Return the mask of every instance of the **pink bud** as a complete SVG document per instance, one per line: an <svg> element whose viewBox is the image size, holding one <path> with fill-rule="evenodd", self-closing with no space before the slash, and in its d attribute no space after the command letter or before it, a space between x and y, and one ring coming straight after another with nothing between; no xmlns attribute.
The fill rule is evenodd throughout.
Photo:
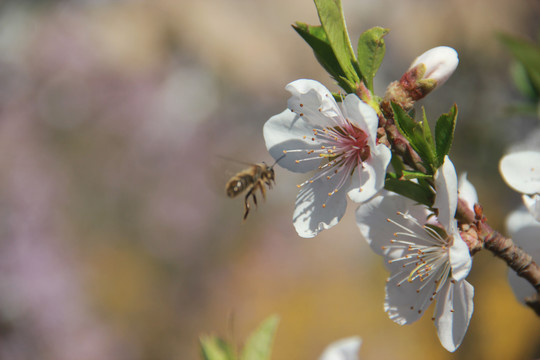
<svg viewBox="0 0 540 360"><path fill-rule="evenodd" d="M423 63L427 67L422 79L431 79L436 81L438 86L442 85L452 74L457 67L459 61L457 52L453 48L445 46L441 46L430 49L421 55L417 57L410 67L409 70Z"/></svg>

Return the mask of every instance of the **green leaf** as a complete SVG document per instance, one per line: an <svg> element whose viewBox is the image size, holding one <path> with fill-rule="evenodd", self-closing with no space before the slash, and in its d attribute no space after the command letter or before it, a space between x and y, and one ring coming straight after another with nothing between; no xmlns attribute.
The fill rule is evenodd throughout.
<svg viewBox="0 0 540 360"><path fill-rule="evenodd" d="M511 64L510 71L511 75L514 83L518 90L525 96L530 100L536 102L540 97L540 93L535 89L527 70L521 62L515 61Z"/></svg>
<svg viewBox="0 0 540 360"><path fill-rule="evenodd" d="M425 174L421 172L403 170L402 175L402 179L410 180L413 179L432 179L433 177L433 175Z"/></svg>
<svg viewBox="0 0 540 360"><path fill-rule="evenodd" d="M436 154L435 149L433 138L426 115L424 106L423 108L422 106L422 113L423 121L419 124L422 125L423 135L424 139L425 139L427 144L430 145L430 150L434 158Z"/></svg>
<svg viewBox="0 0 540 360"><path fill-rule="evenodd" d="M436 143L437 163L436 167L438 168L443 164L445 155L449 153L453 140L457 117L458 112L456 104L452 108L449 113L443 114L440 116L436 123L435 129Z"/></svg>
<svg viewBox="0 0 540 360"><path fill-rule="evenodd" d="M330 45L344 73L346 79L353 84L359 83L361 74L358 66L346 27L341 4L341 0L315 0L315 3L321 24L324 29Z"/></svg>
<svg viewBox="0 0 540 360"><path fill-rule="evenodd" d="M324 28L320 26L309 25L301 22L297 22L293 26L294 30L305 40L312 49L317 60L330 75L337 81L338 85L344 89L348 93L355 91L355 85L346 79L345 74L339 63L329 42Z"/></svg>
<svg viewBox="0 0 540 360"><path fill-rule="evenodd" d="M218 337L214 336L203 336L199 339L201 352L204 360L237 360L233 350L229 344L224 340Z"/></svg>
<svg viewBox="0 0 540 360"><path fill-rule="evenodd" d="M385 54L385 44L384 37L390 30L380 27L374 27L362 33L359 39L357 51L358 53L358 62L360 71L366 82L368 89L373 92L373 80L381 64Z"/></svg>
<svg viewBox="0 0 540 360"><path fill-rule="evenodd" d="M408 115L399 105L392 103L391 105L394 113L394 117L398 129L409 142L411 146L418 154L422 160L427 171L431 174L436 168L436 153L430 129L424 114L424 122L417 122Z"/></svg>
<svg viewBox="0 0 540 360"><path fill-rule="evenodd" d="M411 181L405 180L401 180L388 176L385 181L385 189L396 193L402 195L415 201L421 204L431 207L434 201L434 195L430 188Z"/></svg>
<svg viewBox="0 0 540 360"><path fill-rule="evenodd" d="M503 34L499 36L500 41L505 45L517 60L523 64L537 93L540 93L540 44L535 44L526 40L513 37L509 35Z"/></svg>
<svg viewBox="0 0 540 360"><path fill-rule="evenodd" d="M279 316L273 315L266 319L249 337L242 351L241 360L269 360L270 358L274 336L279 320Z"/></svg>

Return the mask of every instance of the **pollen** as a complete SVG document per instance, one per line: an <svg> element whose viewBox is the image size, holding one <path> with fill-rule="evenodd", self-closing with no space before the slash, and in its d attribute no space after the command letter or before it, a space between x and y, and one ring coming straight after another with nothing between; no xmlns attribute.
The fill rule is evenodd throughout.
<svg viewBox="0 0 540 360"><path fill-rule="evenodd" d="M322 207L325 208L326 208L326 204L322 204Z"/></svg>

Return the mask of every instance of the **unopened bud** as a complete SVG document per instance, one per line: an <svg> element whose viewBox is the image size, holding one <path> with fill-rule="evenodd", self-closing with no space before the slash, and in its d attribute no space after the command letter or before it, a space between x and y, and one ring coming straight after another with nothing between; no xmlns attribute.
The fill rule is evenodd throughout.
<svg viewBox="0 0 540 360"><path fill-rule="evenodd" d="M420 73L424 72L421 75L420 81L425 79L430 80L436 80L436 86L442 85L450 77L457 67L459 61L457 52L453 48L445 46L439 46L427 51L415 59L409 69L410 70L422 64L425 65L418 68Z"/></svg>
<svg viewBox="0 0 540 360"><path fill-rule="evenodd" d="M457 67L459 61L457 52L452 48L445 46L440 46L427 51L415 59L408 70L402 76L399 81L392 82L388 87L384 98L381 107L384 113L391 116L392 112L390 106L391 101L398 104L405 110L409 111L413 106L415 102L423 98L432 91L441 85L450 77Z"/></svg>

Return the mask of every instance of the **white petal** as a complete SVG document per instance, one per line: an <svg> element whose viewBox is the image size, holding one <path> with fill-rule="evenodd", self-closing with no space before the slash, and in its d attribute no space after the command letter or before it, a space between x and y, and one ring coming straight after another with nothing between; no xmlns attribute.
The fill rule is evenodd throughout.
<svg viewBox="0 0 540 360"><path fill-rule="evenodd" d="M530 214L538 221L540 221L540 195L536 194L531 196L527 195L523 195L522 198L524 204L527 208Z"/></svg>
<svg viewBox="0 0 540 360"><path fill-rule="evenodd" d="M540 251L540 222L536 221L534 217L523 207L521 207L509 214L506 220L506 227L509 234L518 245L528 251ZM534 260L540 260L540 258Z"/></svg>
<svg viewBox="0 0 540 360"><path fill-rule="evenodd" d="M474 186L471 182L467 180L467 173L462 173L459 178L458 185L458 189L459 197L467 203L468 207L472 210L474 209L474 205L478 203L478 196L476 190Z"/></svg>
<svg viewBox="0 0 540 360"><path fill-rule="evenodd" d="M516 274L516 272L510 269L508 272L508 280L511 287L517 300L525 305L525 299L533 296L538 292L534 288L528 281L521 277Z"/></svg>
<svg viewBox="0 0 540 360"><path fill-rule="evenodd" d="M435 201L433 207L439 210L437 218L442 226L447 229L454 220L454 218L457 206L458 191L457 184L457 175L454 166L448 156L446 156L443 165L435 172L435 184L436 192Z"/></svg>
<svg viewBox="0 0 540 360"><path fill-rule="evenodd" d="M325 349L319 360L358 360L358 352L362 343L361 337L351 337L349 338L342 339L332 343Z"/></svg>
<svg viewBox="0 0 540 360"><path fill-rule="evenodd" d="M405 281L398 287L396 282L390 279L386 286L386 294L384 306L384 310L388 313L390 319L401 325L410 324L416 321L422 316L433 301L433 294L436 288L436 284L432 281L423 284L418 278L411 282ZM402 277L407 278L407 272L403 272ZM396 275L393 271L392 275ZM421 289L419 293L417 289Z"/></svg>
<svg viewBox="0 0 540 360"><path fill-rule="evenodd" d="M384 185L386 170L391 159L391 152L389 148L382 144L378 144L375 148L372 148L371 156L364 164L363 168L358 167L356 172L352 174L353 180L352 189L348 192L349 198L353 201L358 203L366 201L372 197L384 187Z"/></svg>
<svg viewBox="0 0 540 360"><path fill-rule="evenodd" d="M503 178L508 185L517 191L526 194L531 194L540 193L540 152L529 151L517 152L506 155L500 160L499 169Z"/></svg>
<svg viewBox="0 0 540 360"><path fill-rule="evenodd" d="M448 281L439 294L435 312L435 326L436 324L439 339L444 348L451 352L455 351L460 345L466 333L473 311L473 303L474 289L472 285L465 281L458 281L454 283Z"/></svg>
<svg viewBox="0 0 540 360"><path fill-rule="evenodd" d="M330 91L320 83L314 80L305 79L302 79L291 82L286 86L286 90L292 94L288 101L288 107L297 114L303 114L304 119L313 126L319 126L323 127L336 125L333 119L343 119L341 112Z"/></svg>
<svg viewBox="0 0 540 360"><path fill-rule="evenodd" d="M425 207L417 205L414 201L403 196L383 190L380 194L376 196L369 201L359 206L356 212L356 221L362 235L370 245L373 251L379 255L386 255L385 260L400 257L404 251L391 252L387 250L383 251L382 247L390 245L390 241L395 238L394 234L397 230L397 226L393 226L386 220L399 218L400 222L407 223L403 218L397 215L398 211L406 212L407 211L413 216L425 219L427 212Z"/></svg>
<svg viewBox="0 0 540 360"><path fill-rule="evenodd" d="M367 133L370 140L369 146L372 147L375 145L375 141L377 137L378 117L374 109L364 102L359 99L357 95L353 94L349 94L343 101L343 111L346 118L352 123L356 125L365 132Z"/></svg>
<svg viewBox="0 0 540 360"><path fill-rule="evenodd" d="M421 55L412 63L411 68L421 63L425 64L426 68L426 72L424 75L424 79L435 79L437 82L437 86L441 85L450 77L457 67L459 61L457 52L453 48L445 46L439 46L427 51Z"/></svg>
<svg viewBox="0 0 540 360"><path fill-rule="evenodd" d="M345 191L339 191L330 196L327 195L335 188L335 182L324 179L317 179L313 183L304 185L301 189L296 199L295 208L293 215L293 223L299 236L306 238L310 238L315 236L322 230L331 228L338 223L345 213L347 202ZM322 204L326 204L325 208Z"/></svg>
<svg viewBox="0 0 540 360"><path fill-rule="evenodd" d="M263 133L267 148L271 155L275 160L283 155L284 151L294 149L299 149L304 150L299 152L290 152L282 159L277 164L293 172L307 172L316 169L320 164L320 160L301 161L297 164L295 160L300 160L309 156L307 151L321 147L318 143L311 141L313 134L312 127L296 114L287 109L281 113L270 118L265 124L263 128Z"/></svg>
<svg viewBox="0 0 540 360"><path fill-rule="evenodd" d="M449 252L453 278L458 281L465 279L469 272L472 266L472 261L469 249L466 243L462 239L457 230L456 220L452 226L454 232L449 236L453 236L453 245L450 247Z"/></svg>
<svg viewBox="0 0 540 360"><path fill-rule="evenodd" d="M531 214L527 212L523 207L509 214L506 221L506 226L509 234L517 245L532 256L535 262L540 262L540 223L533 218ZM513 270L509 270L509 281L516 297L519 301L523 302L526 297L533 296L536 292L533 286L527 281L516 274Z"/></svg>

